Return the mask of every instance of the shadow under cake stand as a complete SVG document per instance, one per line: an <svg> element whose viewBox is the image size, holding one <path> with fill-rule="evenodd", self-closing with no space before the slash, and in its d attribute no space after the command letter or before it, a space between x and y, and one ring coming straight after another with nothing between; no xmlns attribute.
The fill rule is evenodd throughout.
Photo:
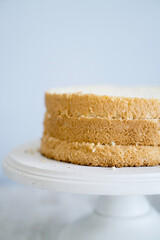
<svg viewBox="0 0 160 240"><path fill-rule="evenodd" d="M63 229L57 240L111 240L129 240L152 240L150 239L159 240L160 238L160 215L150 204L144 195L160 194L160 166L150 167L120 168L108 168L83 166L66 163L48 159L41 155L38 150L40 143L38 140L24 145L12 151L3 162L3 167L5 172L8 177L17 182L38 188L48 189L53 191L57 191L75 193L100 195L99 200L93 213L69 225Z"/></svg>

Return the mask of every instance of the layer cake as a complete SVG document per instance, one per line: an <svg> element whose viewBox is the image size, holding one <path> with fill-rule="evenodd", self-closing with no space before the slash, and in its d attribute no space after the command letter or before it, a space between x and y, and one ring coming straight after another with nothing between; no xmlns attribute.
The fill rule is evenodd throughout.
<svg viewBox="0 0 160 240"><path fill-rule="evenodd" d="M46 92L45 96L46 112L44 122L44 131L41 144L41 153L47 157L52 159L84 165L109 167L144 166L151 166L160 164L160 88L148 87L138 87L138 88L102 86L85 87L60 89L53 89Z"/></svg>

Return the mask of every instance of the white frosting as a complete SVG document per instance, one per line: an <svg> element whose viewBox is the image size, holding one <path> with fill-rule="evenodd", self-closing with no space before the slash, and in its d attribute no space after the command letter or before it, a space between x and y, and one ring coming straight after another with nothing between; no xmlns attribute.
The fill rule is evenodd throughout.
<svg viewBox="0 0 160 240"><path fill-rule="evenodd" d="M130 97L147 98L160 98L160 86L156 87L150 86L125 87L119 86L99 85L97 86L93 85L91 86L78 86L74 87L58 88L48 90L47 93L52 93L50 94L56 93L61 94L65 93L70 94L74 93L85 94L93 94L98 95L115 96Z"/></svg>

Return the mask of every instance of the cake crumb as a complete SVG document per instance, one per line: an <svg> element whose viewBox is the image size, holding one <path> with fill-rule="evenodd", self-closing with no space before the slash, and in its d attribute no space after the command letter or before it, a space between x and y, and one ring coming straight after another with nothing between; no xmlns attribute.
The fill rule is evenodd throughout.
<svg viewBox="0 0 160 240"><path fill-rule="evenodd" d="M89 109L90 113L93 113L93 109L90 107Z"/></svg>
<svg viewBox="0 0 160 240"><path fill-rule="evenodd" d="M51 114L49 112L47 115L49 119L51 118Z"/></svg>
<svg viewBox="0 0 160 240"><path fill-rule="evenodd" d="M111 144L113 146L117 145L115 143L115 142L112 141Z"/></svg>
<svg viewBox="0 0 160 240"><path fill-rule="evenodd" d="M114 166L113 165L112 170L116 170L116 167Z"/></svg>
<svg viewBox="0 0 160 240"><path fill-rule="evenodd" d="M94 153L96 149L94 147L92 150L93 154Z"/></svg>
<svg viewBox="0 0 160 240"><path fill-rule="evenodd" d="M29 153L33 155L34 153L33 149L31 149L30 148Z"/></svg>

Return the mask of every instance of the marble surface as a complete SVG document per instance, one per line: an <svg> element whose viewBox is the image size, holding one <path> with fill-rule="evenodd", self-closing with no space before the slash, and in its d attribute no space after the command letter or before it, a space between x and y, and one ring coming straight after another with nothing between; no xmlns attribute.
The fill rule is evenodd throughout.
<svg viewBox="0 0 160 240"><path fill-rule="evenodd" d="M74 194L58 193L50 191L36 189L23 186L6 185L2 185L0 188L0 239L7 240L45 240L56 240L62 228L67 224L83 216L92 212L95 205L97 201L97 196L82 195L78 194ZM149 199L156 208L160 209L160 196L149 197Z"/></svg>
<svg viewBox="0 0 160 240"><path fill-rule="evenodd" d="M97 200L97 196L91 196L75 194L58 193L44 190L34 189L26 187L8 186L1 186L0 189L0 239L7 240L40 240L44 240L56 239L62 228L67 224L77 219L82 216L91 212Z"/></svg>

